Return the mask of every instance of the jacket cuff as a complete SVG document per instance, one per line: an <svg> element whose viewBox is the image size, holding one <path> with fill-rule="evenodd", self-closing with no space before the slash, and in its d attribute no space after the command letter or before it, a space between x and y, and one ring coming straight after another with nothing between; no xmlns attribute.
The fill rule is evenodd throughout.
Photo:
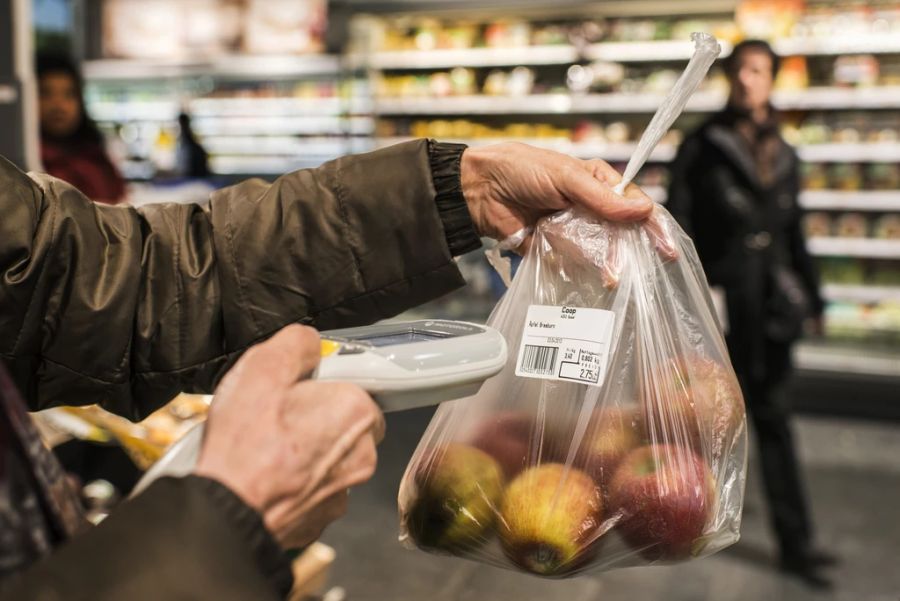
<svg viewBox="0 0 900 601"><path fill-rule="evenodd" d="M436 194L435 198L438 211L450 252L455 257L477 249L481 247L481 241L476 231L463 194L460 176L460 164L462 155L467 146L463 144L444 143L428 140L429 160Z"/></svg>
<svg viewBox="0 0 900 601"><path fill-rule="evenodd" d="M193 475L185 477L186 484L197 487L209 498L213 507L217 507L228 519L232 528L247 544L247 548L256 559L260 571L277 589L282 596L286 597L293 585L293 577L290 560L265 527L260 514L246 503L226 486L212 479Z"/></svg>

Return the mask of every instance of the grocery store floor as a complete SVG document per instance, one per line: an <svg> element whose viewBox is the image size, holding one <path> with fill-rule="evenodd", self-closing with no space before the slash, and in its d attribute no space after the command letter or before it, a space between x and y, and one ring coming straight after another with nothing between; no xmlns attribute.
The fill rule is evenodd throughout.
<svg viewBox="0 0 900 601"><path fill-rule="evenodd" d="M831 593L816 593L773 569L775 556L758 478L751 458L741 542L713 557L680 566L628 569L562 581L549 581L452 558L438 557L402 548L397 541L396 496L403 469L431 415L430 409L389 415L387 436L380 449L380 466L373 481L352 493L348 515L328 530L323 539L338 550L330 585L344 588L347 601L476 601L636 600L641 601L762 601L829 599L844 601L900 601L900 571L897 566L900 543L900 424L817 417L797 418L796 428L821 541L843 559L831 572L837 587Z"/></svg>

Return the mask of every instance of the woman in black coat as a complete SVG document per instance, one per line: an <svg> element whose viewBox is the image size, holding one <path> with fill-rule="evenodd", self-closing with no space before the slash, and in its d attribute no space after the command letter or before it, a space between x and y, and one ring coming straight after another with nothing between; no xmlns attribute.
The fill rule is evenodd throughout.
<svg viewBox="0 0 900 601"><path fill-rule="evenodd" d="M813 549L810 519L781 388L791 370L791 345L801 334L807 317L820 324L823 308L815 265L805 246L798 203L799 175L797 154L779 135L776 113L768 102L779 60L766 42L748 40L736 46L726 65L732 91L727 108L707 121L682 144L673 165L667 207L693 239L711 287L724 295L726 337L733 364L740 381L759 441L764 482L774 528L780 543L782 569L798 574L812 584L828 585L817 569L831 558Z"/></svg>

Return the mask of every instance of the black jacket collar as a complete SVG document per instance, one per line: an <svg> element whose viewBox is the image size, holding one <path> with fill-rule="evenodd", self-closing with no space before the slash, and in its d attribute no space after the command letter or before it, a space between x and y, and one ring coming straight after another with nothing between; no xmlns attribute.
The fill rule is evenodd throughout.
<svg viewBox="0 0 900 601"><path fill-rule="evenodd" d="M735 127L736 120L749 117L739 111L730 107L725 109L711 118L703 129L706 138L715 147L758 188L765 188L760 179L754 161L745 141ZM775 171L773 181L777 183L790 173L793 165L793 151L790 147L777 132L778 120L774 117L760 127L767 128L773 128L780 141L780 146L775 161Z"/></svg>

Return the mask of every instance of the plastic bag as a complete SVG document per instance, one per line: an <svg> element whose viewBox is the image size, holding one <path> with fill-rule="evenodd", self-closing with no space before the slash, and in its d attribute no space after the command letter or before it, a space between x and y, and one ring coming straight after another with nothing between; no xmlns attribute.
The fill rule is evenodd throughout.
<svg viewBox="0 0 900 601"><path fill-rule="evenodd" d="M440 405L408 466L399 493L402 542L433 552L452 554L549 577L563 577L590 570L684 560L712 553L738 541L746 466L746 426L743 402L693 245L667 212L659 207L653 220L640 224L609 223L573 209L546 218L537 225L531 245L508 290L487 322L506 337L510 352L509 364L474 396Z"/></svg>
<svg viewBox="0 0 900 601"><path fill-rule="evenodd" d="M507 292L487 322L506 336L510 351L509 365L474 396L440 406L408 466L400 489L401 539L424 549L470 557L547 576L567 576L589 568L604 568L704 556L738 540L746 464L746 436L743 400L722 339L695 251L669 215L659 208L662 224L672 229L679 259L665 260L646 226L611 224L570 210L547 218L536 229L533 243Z"/></svg>

